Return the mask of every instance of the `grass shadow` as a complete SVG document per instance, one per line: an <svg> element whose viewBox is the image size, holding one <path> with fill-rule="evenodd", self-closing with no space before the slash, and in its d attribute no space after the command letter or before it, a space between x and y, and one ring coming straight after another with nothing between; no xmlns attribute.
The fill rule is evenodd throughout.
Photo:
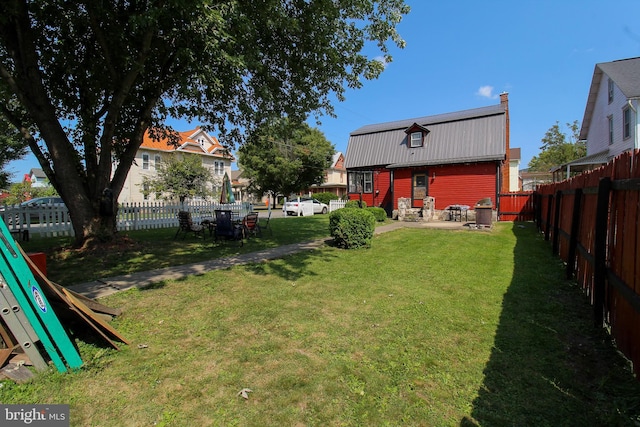
<svg viewBox="0 0 640 427"><path fill-rule="evenodd" d="M563 264L553 255L550 246L536 230L533 223L514 223L513 232L517 239L514 251L514 274L510 285L503 299L502 309L491 355L484 371L484 381L473 404L472 417L465 417L460 422L460 426L486 425L589 426L637 425L640 418L640 383L633 376L629 364L615 349L606 331L593 327L591 306L574 281L565 280Z"/></svg>

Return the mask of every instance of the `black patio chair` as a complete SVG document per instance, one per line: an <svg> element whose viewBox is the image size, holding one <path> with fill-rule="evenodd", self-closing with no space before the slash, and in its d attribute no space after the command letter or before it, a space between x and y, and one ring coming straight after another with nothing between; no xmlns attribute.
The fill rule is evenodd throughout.
<svg viewBox="0 0 640 427"><path fill-rule="evenodd" d="M179 211L178 214L179 223L179 227L174 237L175 240L181 232L183 235L183 239L190 233L194 233L195 238L200 235L204 238L205 236L205 230L204 226L198 224L194 224L192 220L190 212L186 211Z"/></svg>
<svg viewBox="0 0 640 427"><path fill-rule="evenodd" d="M215 210L215 221L214 238L217 243L219 238L223 238L227 240L238 240L241 247L243 244L243 240L244 236L242 224L235 221L231 210Z"/></svg>

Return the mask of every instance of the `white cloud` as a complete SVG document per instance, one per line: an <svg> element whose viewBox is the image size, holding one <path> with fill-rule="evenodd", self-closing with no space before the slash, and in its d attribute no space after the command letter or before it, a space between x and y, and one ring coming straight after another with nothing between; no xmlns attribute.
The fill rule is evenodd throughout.
<svg viewBox="0 0 640 427"><path fill-rule="evenodd" d="M481 86L476 93L476 95L487 98L491 99L495 99L499 96L493 93L494 87L492 86L487 85L485 86Z"/></svg>

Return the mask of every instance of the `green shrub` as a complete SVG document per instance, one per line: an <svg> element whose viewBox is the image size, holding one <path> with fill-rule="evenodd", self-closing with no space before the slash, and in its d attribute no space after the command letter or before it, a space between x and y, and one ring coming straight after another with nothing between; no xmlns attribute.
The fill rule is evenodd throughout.
<svg viewBox="0 0 640 427"><path fill-rule="evenodd" d="M336 200L339 198L336 194L328 192L324 192L320 193L317 193L313 194L313 197L322 203L329 205L330 201L332 200Z"/></svg>
<svg viewBox="0 0 640 427"><path fill-rule="evenodd" d="M367 205L365 201L362 201L362 206L360 205L360 201L358 200L350 200L346 202L345 207L346 208L361 208L359 207L365 208L368 206Z"/></svg>
<svg viewBox="0 0 640 427"><path fill-rule="evenodd" d="M336 210L330 214L329 221L330 233L338 247L350 249L365 247L370 247L374 233L376 220L373 214L367 210L361 209L345 208Z"/></svg>
<svg viewBox="0 0 640 427"><path fill-rule="evenodd" d="M387 219L387 215L385 210L383 208L379 207L375 207L371 206L373 207L367 207L366 210L372 213L377 221L379 222L383 222Z"/></svg>

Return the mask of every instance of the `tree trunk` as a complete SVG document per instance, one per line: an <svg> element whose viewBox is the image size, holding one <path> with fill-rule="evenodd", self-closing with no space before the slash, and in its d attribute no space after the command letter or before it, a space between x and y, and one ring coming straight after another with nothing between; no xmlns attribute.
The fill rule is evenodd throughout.
<svg viewBox="0 0 640 427"><path fill-rule="evenodd" d="M84 249L97 246L103 243L111 241L116 237L117 231L117 217L116 204L113 199L109 199L109 205L105 205L105 199L104 197L95 203L91 203L79 205L72 205L69 210L75 235L74 243L76 247L80 247Z"/></svg>

